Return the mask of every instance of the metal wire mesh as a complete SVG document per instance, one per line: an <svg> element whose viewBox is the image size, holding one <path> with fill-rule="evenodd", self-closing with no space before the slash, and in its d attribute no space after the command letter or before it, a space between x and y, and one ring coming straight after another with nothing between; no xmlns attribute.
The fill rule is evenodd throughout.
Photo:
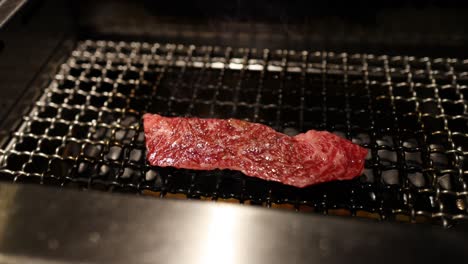
<svg viewBox="0 0 468 264"><path fill-rule="evenodd" d="M237 49L206 46L202 47L131 42L91 41L81 41L36 103L6 147L1 150L0 163L1 179L8 180L147 194L168 197L223 201L314 212L416 222L432 222L447 225L468 218L467 203L468 144L467 131L468 61L444 58L434 59L405 56L397 57L356 54L276 50ZM263 123L287 134L294 134L312 129L328 130L370 149L364 175L352 181L333 182L300 189L249 177L235 171L198 171L151 167L145 161L144 135L140 118L144 112L158 113L169 116L232 117Z"/></svg>

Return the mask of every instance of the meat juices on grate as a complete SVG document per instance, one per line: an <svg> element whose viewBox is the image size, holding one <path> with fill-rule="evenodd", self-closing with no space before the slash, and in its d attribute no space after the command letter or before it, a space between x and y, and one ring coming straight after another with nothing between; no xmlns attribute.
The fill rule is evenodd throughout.
<svg viewBox="0 0 468 264"><path fill-rule="evenodd" d="M298 187L302 187L327 181L352 179L362 173L367 150L349 141L328 132L309 130L308 132L291 137L280 133L265 125L233 119L203 119L199 118L165 117L155 114L145 114L143 118L147 152L147 159L152 166L169 167L200 170L227 169L240 171L247 175Z"/></svg>

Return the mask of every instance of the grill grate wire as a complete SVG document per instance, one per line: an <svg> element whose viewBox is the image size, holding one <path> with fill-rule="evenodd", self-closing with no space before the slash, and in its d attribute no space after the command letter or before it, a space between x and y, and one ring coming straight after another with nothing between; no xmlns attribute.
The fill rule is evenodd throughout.
<svg viewBox="0 0 468 264"><path fill-rule="evenodd" d="M130 42L96 41L87 40L80 42L37 101L9 142L0 152L0 172L2 180L37 183L120 192L141 193L165 197L211 200L293 209L299 211L370 217L376 219L434 223L446 226L468 219L467 202L468 144L467 131L468 61L446 58L420 58L408 56L377 56L369 54L357 54L257 49ZM364 175L352 181L332 182L301 189L248 177L233 171L198 171L151 167L146 162L141 117L146 112L168 115L227 118L232 117L266 124L282 132L292 135L312 129L331 131L369 149Z"/></svg>

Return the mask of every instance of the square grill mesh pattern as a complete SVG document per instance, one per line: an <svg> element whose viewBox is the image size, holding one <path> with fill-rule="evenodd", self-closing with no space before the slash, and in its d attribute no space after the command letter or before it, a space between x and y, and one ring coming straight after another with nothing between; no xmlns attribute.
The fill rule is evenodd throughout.
<svg viewBox="0 0 468 264"><path fill-rule="evenodd" d="M223 201L329 214L339 214L415 222L431 222L447 226L468 217L467 204L468 142L467 133L468 61L455 59L376 56L372 55L281 50L262 50L129 42L93 41L81 41L36 103L0 154L0 176L4 180L147 194L169 197ZM300 189L249 177L235 171L198 171L151 167L146 162L141 116L147 112L165 115L227 118L231 117L263 123L287 134L294 134L312 129L331 131L369 149L364 175L352 181L332 182Z"/></svg>

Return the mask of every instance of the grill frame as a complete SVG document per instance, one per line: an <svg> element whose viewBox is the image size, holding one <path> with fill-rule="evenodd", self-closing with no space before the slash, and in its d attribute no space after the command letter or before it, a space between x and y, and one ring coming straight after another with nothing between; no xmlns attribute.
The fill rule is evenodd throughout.
<svg viewBox="0 0 468 264"><path fill-rule="evenodd" d="M145 262L149 256L154 259L164 259L171 263L178 263L190 259L207 259L205 252L213 252L213 243L222 240L233 241L237 245L243 245L251 251L235 248L225 249L236 258L255 259L257 263L284 263L294 258L299 263L309 263L311 259L336 263L352 259L356 251L362 252L360 263L374 263L376 258L382 258L382 263L413 263L418 260L428 263L439 263L443 259L451 262L466 259L467 253L464 249L467 242L465 230L456 228L448 230L428 226L385 223L376 224L371 221L305 214L285 213L278 210L269 210L250 207L221 204L150 199L93 192L80 192L35 186L2 184L1 200L10 205L4 211L7 219L6 240L0 247L6 262L42 263L46 260L55 263L108 262L116 263ZM181 254L163 254L175 248L184 248ZM185 230L182 239L172 230ZM231 235L241 229L245 235ZM213 234L213 227L220 231ZM93 221L81 221L81 219L93 219Z"/></svg>
<svg viewBox="0 0 468 264"><path fill-rule="evenodd" d="M24 141L22 132L30 120L57 123L56 118L44 111L45 117L35 117L35 110L47 106L40 101L55 100L65 102L61 95L68 94L67 104L79 112L77 118L88 118L84 111L98 108L83 108L83 102L89 103L94 95L108 97L107 105L131 104L133 100L149 100L142 110L170 115L183 114L180 109L187 107L191 111L198 109L200 104L208 106L202 114L190 113L197 116L238 117L244 107L253 110L250 120L264 123L281 131L293 125L283 123L285 109L297 113L294 133L308 129L341 130L341 135L371 148L372 158L366 162L366 174L373 173L375 183L366 182L363 178L354 181L329 183L301 190L244 176L237 172L197 172L186 170L160 169L156 175L147 175L153 168L144 163L144 142L141 137L141 124L136 117L124 119L135 114L128 108L110 110L125 118L108 124L78 121L62 122L61 128L45 126L33 129L57 135L49 140L63 142L54 155L37 154L45 137L38 135L37 149L15 151L21 155L30 155L21 168L0 170L1 174L17 182L36 182L63 186L143 193L164 197L217 200L331 214L357 215L374 218L416 222L431 222L447 226L467 219L466 210L467 196L463 158L468 153L457 148L452 138L461 134L451 132L450 120L466 120L466 107L462 93L467 91L465 73L466 61L446 58L433 59L404 56L378 56L367 54L338 54L327 52L302 52L287 50L262 50L207 46L198 48L194 46L135 42L87 41L80 43L48 87L13 137ZM127 82L122 79L136 80L135 69L130 67L142 47L150 51L139 66L148 69L148 64L162 64L155 67L192 70L201 76L189 76L189 83L180 82L182 74L171 86L169 97L158 97L165 78L161 76L150 85L151 96L145 93L133 98L118 94L119 85L134 85L134 81ZM395 171L406 173L414 169L404 162L406 153L421 152L419 172L431 173L432 186L414 189L409 177L399 175L400 186L383 182L382 178L395 182L394 172L381 177L382 171ZM71 172L60 172L60 177L45 176L24 171L41 169L39 160L33 162L32 157L62 159L67 152L71 163ZM405 125L412 126L412 120L421 125L415 134L418 140L443 144L433 150L427 144L411 148L412 141L404 141L413 131L404 131L399 125L400 111L413 103L415 113ZM109 92L98 92L101 86L76 86L61 90L57 87L73 81L84 83L95 80L99 70L101 76L121 71ZM104 61L106 66L102 68L95 64L80 73L73 58L95 59L101 56L100 51L108 48L116 51L106 54L117 60L117 66L112 66L113 61ZM288 76L297 78L295 95L300 95L299 106L286 104L293 96L279 96L270 103L262 105L262 96L271 92L288 93ZM117 169L116 178L108 178L103 182L88 176L94 174L79 166L79 162L92 162L96 167L106 165ZM109 151L109 142L114 147L123 147L125 159L130 157L135 146L140 152L138 161L105 159L105 153ZM243 96L245 77L253 72L258 75L255 100L250 96ZM449 169L434 169L432 154L441 153L453 157ZM449 173L449 183L453 184L451 175L460 175L458 189L446 190L436 181ZM364 142L356 135L364 130L355 124L363 120L369 115L370 132ZM362 98L354 100L352 80L363 78ZM6 157L16 152L11 149L22 145L11 141L2 152L1 162L5 167ZM103 146L96 160L86 154L93 151L85 148L90 142ZM116 137L121 129L137 130L128 143ZM444 114L446 105L461 104L463 113L455 115ZM81 140L71 134L81 134L75 127L84 125L95 128ZM419 209L416 199L420 196L430 200L432 211ZM431 128L429 118L442 120L442 129L432 131L429 138L426 130ZM198 101L197 92L212 89L212 100ZM345 121L330 123L331 114L339 115L344 101ZM111 138L89 139L101 129L110 129ZM133 169L143 169L139 176L129 180L117 177L132 173ZM218 72L219 76L210 79L211 84L203 84L203 78L210 71ZM378 118L388 111L395 122L389 125ZM435 98L417 98L418 91L433 91ZM200 191L199 180L208 179L209 192ZM309 75L319 77L310 96ZM164 102L166 98L170 104L156 110L150 103ZM407 86L393 86L392 79L407 80ZM432 71L432 65L438 69L446 65L446 76ZM363 201L363 193L377 201L368 206ZM97 117L103 119L110 113L102 106ZM93 54L84 50L93 45L100 46ZM217 100L223 90L234 93L222 95L229 101ZM60 75L73 74L81 77L66 80ZM177 97L177 92L187 93L191 88L191 93L183 99ZM315 112L321 114L317 122L306 121L310 117L316 118ZM169 53L157 56L160 47L167 49ZM354 107L360 107L358 118L350 110ZM446 98L454 95L452 89L460 99L455 101ZM143 72L139 72L138 80L145 84ZM439 135L447 136L448 142L437 140ZM51 174L51 162L46 168L44 174ZM144 181L144 177L156 177L156 180ZM337 199L335 192L347 193ZM273 85L278 85L278 90L269 91ZM314 104L308 108L308 97ZM381 155L388 158L383 165ZM440 86L440 81L452 83ZM82 143L79 149L72 143ZM64 151L65 142L71 146ZM420 85L426 79L431 83ZM138 93L136 87L130 94ZM69 130L68 134L63 134L62 130ZM26 149L33 144L27 142ZM457 206L465 209L456 211ZM224 112L230 106L231 112ZM335 97L327 96L331 92ZM313 197L305 200L301 197Z"/></svg>

